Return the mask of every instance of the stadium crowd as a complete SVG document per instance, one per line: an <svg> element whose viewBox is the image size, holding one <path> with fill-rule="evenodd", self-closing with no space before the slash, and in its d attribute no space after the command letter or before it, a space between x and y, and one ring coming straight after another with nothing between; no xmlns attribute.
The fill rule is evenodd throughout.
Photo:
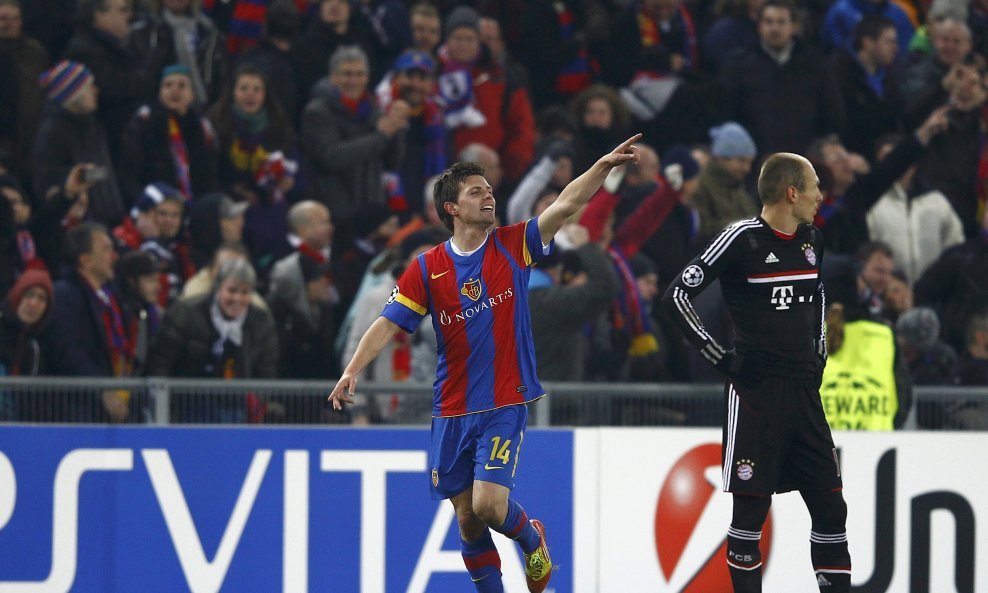
<svg viewBox="0 0 988 593"><path fill-rule="evenodd" d="M844 374L824 375L822 391L844 389L849 370L860 370L896 394L900 427L913 384L988 385L988 0L501 0L415 2L396 0L0 0L0 296L0 375L116 377L135 376L334 379L388 298L397 275L420 253L450 237L433 207L433 178L458 159L481 163L496 194L498 219L507 225L538 215L570 180L632 132L643 131L641 163L610 177L585 210L558 232L554 256L532 272L529 304L542 381L701 382L722 380L684 342L657 305L670 279L727 224L760 212L754 182L762 158L778 150L803 154L814 163L825 198L816 220L827 242L823 272L828 291L828 343ZM434 327L426 322L414 335L400 335L366 372L365 380L431 382L436 364ZM352 412L375 422L396 422L429 414L393 396ZM722 300L711 290L695 303L709 330L729 345L731 329ZM988 429L988 407L947 404L944 426ZM101 418L124 422L137 417L124 392L103 393ZM234 403L222 421L263 418ZM0 420L17 419L16 405L0 396ZM858 330L860 322L887 329L877 337Z"/></svg>

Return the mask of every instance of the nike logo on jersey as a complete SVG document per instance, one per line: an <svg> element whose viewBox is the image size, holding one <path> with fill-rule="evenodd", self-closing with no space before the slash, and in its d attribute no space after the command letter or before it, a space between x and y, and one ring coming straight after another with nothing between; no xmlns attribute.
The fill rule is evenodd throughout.
<svg viewBox="0 0 988 593"><path fill-rule="evenodd" d="M436 274L434 273L430 274L431 279L434 280L439 278L443 276L449 272L449 270Z"/></svg>
<svg viewBox="0 0 988 593"><path fill-rule="evenodd" d="M765 263L777 263L780 261L779 260L776 255L772 252L771 251L767 257L766 256Z"/></svg>
<svg viewBox="0 0 988 593"><path fill-rule="evenodd" d="M502 466L492 466L488 464L485 464L484 468L486 469L484 470L495 470L504 469L504 467Z"/></svg>

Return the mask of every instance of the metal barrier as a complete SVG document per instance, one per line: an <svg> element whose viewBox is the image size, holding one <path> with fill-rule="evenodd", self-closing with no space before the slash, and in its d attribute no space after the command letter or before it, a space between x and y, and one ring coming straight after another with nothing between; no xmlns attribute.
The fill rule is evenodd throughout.
<svg viewBox="0 0 988 593"><path fill-rule="evenodd" d="M0 377L0 422L46 422L69 423L118 422L160 424L214 424L237 423L294 424L378 424L429 425L433 395L431 384L388 383L359 383L356 404L341 412L333 411L325 400L336 382L275 380L245 380L142 378L121 379L45 377ZM722 386L718 384L664 384L547 383L543 386L552 396L531 406L530 424L537 426L719 426L722 421ZM914 402L906 428L933 429L975 429L988 418L988 388L915 387Z"/></svg>

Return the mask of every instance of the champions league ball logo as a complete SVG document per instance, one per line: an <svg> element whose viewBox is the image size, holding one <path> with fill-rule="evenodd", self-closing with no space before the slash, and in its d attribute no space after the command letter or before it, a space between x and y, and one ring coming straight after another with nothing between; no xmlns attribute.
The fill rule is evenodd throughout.
<svg viewBox="0 0 988 593"><path fill-rule="evenodd" d="M696 265L691 265L683 271L682 278L684 284L691 288L699 286L703 282L704 274L701 268Z"/></svg>

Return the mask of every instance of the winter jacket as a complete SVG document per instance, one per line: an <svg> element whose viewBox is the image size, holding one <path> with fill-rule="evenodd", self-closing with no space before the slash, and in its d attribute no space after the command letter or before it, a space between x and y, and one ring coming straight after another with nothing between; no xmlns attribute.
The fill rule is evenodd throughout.
<svg viewBox="0 0 988 593"><path fill-rule="evenodd" d="M693 198L693 203L700 220L699 243L705 243L732 222L754 216L759 212L754 200L745 188L743 181L736 181L714 158L699 173L699 184Z"/></svg>

